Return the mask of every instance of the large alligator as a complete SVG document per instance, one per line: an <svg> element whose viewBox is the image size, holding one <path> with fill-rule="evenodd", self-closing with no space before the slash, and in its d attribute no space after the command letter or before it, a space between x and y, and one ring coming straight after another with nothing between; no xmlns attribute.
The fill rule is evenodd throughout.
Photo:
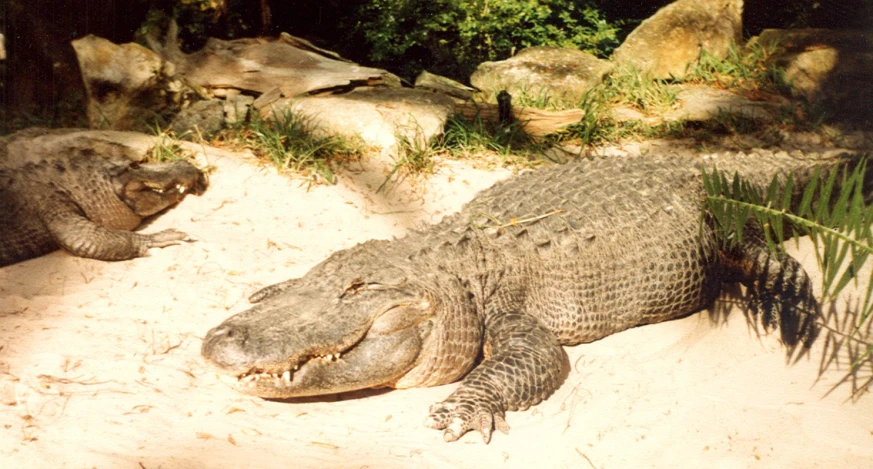
<svg viewBox="0 0 873 469"><path fill-rule="evenodd" d="M299 278L265 288L250 298L257 304L209 331L201 347L204 360L231 377L242 392L269 398L321 395L365 388L431 386L465 379L446 400L431 407L426 425L443 430L446 441L456 440L469 430L479 430L487 443L494 428L506 432L505 411L526 409L550 396L559 387L565 356L561 346L590 342L632 327L683 317L711 305L725 282L745 283L768 328L778 325L789 352L806 349L816 337L819 306L812 293L809 277L798 262L784 253L770 253L760 230L752 222L745 230L742 244L728 249L703 211L702 167L716 167L730 175L735 172L762 188L776 175L792 174L798 186L809 180L816 166L831 169L857 158L845 156L809 160L773 153L765 155L724 154L705 158L638 157L585 160L526 173L485 190L459 212L430 227L391 241L371 241L337 252Z"/></svg>
<svg viewBox="0 0 873 469"><path fill-rule="evenodd" d="M30 129L0 139L0 266L12 264L62 248L75 255L104 260L123 260L145 255L148 249L175 244L186 238L185 234L172 229L150 234L142 234L129 231L139 226L144 218L155 214L177 203L188 193L201 194L207 185L202 172L188 162L152 163L143 162L144 155L130 147L106 138L111 132L101 134L87 131Z"/></svg>

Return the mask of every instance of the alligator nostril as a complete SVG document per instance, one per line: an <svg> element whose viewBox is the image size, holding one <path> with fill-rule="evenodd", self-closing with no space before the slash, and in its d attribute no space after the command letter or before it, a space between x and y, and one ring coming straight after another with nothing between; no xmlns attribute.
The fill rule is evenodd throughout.
<svg viewBox="0 0 873 469"><path fill-rule="evenodd" d="M246 327L228 326L219 326L211 335L217 338L221 338L225 340L229 339L238 342L244 343L247 339L248 336Z"/></svg>

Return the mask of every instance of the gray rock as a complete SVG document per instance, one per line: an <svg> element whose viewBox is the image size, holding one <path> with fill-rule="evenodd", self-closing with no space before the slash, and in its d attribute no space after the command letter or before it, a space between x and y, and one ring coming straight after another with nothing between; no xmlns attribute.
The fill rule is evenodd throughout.
<svg viewBox="0 0 873 469"><path fill-rule="evenodd" d="M766 122L772 122L778 116L780 103L774 102L751 101L727 90L722 90L700 85L678 85L677 99L679 103L678 107L663 114L664 121L686 120L695 121L704 121L716 118L725 113Z"/></svg>
<svg viewBox="0 0 873 469"><path fill-rule="evenodd" d="M193 132L199 134L208 136L216 133L221 130L224 122L224 101L215 99L209 100L198 101L178 113L173 119L169 127L177 136L183 136Z"/></svg>
<svg viewBox="0 0 873 469"><path fill-rule="evenodd" d="M249 111L256 99L252 96L239 94L231 94L226 97L224 108L224 114L225 122L229 124L238 122L245 121Z"/></svg>
<svg viewBox="0 0 873 469"><path fill-rule="evenodd" d="M436 75L426 71L422 71L416 78L414 86L416 88L443 93L455 99L462 101L468 101L473 99L473 94L475 90L458 82L442 76Z"/></svg>
<svg viewBox="0 0 873 469"><path fill-rule="evenodd" d="M554 100L567 101L578 101L588 89L599 83L612 67L610 63L580 50L554 47L531 47L521 51L512 58L502 61L481 63L471 77L471 84L485 95L486 100L492 101L500 90L507 90L515 99L545 95Z"/></svg>
<svg viewBox="0 0 873 469"><path fill-rule="evenodd" d="M346 94L329 94L278 100L260 110L262 117L269 118L275 115L284 115L287 110L305 119L316 132L360 139L367 144L387 149L397 146L399 136L424 144L442 133L446 120L455 112L452 99L441 93L405 88L384 87L356 88Z"/></svg>

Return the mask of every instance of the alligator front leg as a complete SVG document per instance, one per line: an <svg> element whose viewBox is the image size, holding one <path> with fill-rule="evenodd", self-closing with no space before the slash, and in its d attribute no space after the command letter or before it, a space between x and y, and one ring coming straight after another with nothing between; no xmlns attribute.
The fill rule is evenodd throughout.
<svg viewBox="0 0 873 469"><path fill-rule="evenodd" d="M494 314L485 324L485 360L467 375L461 386L444 401L432 406L425 425L431 428L444 429L444 440L455 441L470 430L477 430L482 434L484 442L488 443L495 428L505 433L510 429L505 420L505 410L523 410L542 401L553 393L560 384L564 353L556 337L534 317L523 313Z"/></svg>
<svg viewBox="0 0 873 469"><path fill-rule="evenodd" d="M144 256L149 248L158 248L176 244L180 241L187 239L187 234L172 229L150 234L141 234L129 231L107 228L97 224L77 214L69 213L61 215L55 215L45 222L52 236L61 248L77 256L109 261L124 260Z"/></svg>

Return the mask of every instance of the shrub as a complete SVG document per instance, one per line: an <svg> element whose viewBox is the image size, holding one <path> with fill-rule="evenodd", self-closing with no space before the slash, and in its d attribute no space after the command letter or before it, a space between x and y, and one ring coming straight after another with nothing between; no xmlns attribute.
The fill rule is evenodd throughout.
<svg viewBox="0 0 873 469"><path fill-rule="evenodd" d="M372 0L361 7L356 30L368 44L371 60L380 65L391 68L403 75L410 77L423 69L464 81L482 61L505 59L522 48L538 45L550 45L580 48L601 56L607 56L617 44L617 28L606 21L589 0L514 0Z"/></svg>

